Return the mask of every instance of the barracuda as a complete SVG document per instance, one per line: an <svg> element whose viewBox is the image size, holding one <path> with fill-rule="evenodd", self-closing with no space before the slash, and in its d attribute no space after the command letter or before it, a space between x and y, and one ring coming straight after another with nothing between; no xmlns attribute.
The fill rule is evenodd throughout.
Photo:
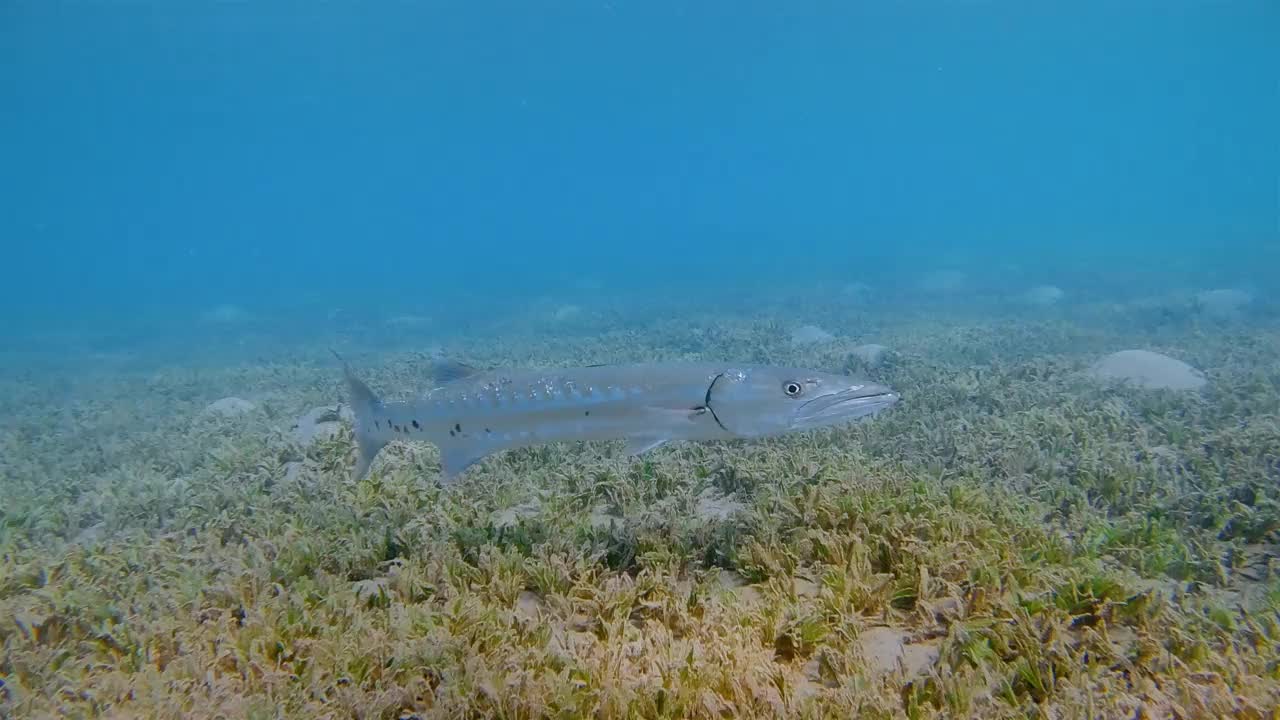
<svg viewBox="0 0 1280 720"><path fill-rule="evenodd" d="M626 440L628 454L638 455L671 441L706 441L761 438L829 426L871 416L899 401L899 395L887 386L809 369L723 363L610 365L523 371L479 370L454 363L441 363L435 375L443 384L420 399L382 402L343 360L344 373L355 417L354 428L359 451L354 476L363 478L380 449L393 440L423 440L440 447L443 480L447 482L487 456L504 450L560 441Z"/></svg>

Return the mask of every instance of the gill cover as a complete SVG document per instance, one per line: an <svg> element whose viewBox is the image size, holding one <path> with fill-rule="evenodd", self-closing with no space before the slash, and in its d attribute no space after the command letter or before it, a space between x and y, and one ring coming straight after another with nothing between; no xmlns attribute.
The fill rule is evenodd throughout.
<svg viewBox="0 0 1280 720"><path fill-rule="evenodd" d="M784 391L784 382L772 373L754 372L748 369L729 369L717 376L708 389L706 405L722 428L736 437L745 438L761 437L786 432L791 426L796 404Z"/></svg>

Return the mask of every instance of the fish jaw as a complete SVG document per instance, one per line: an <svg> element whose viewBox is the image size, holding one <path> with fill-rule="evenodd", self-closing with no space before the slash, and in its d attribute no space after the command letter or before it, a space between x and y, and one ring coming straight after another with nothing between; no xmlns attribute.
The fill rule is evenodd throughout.
<svg viewBox="0 0 1280 720"><path fill-rule="evenodd" d="M801 368L761 366L745 366L726 371L716 378L707 394L707 405L719 425L735 437L744 439L779 435L829 426L870 416L896 403L900 396L889 387L847 376Z"/></svg>
<svg viewBox="0 0 1280 720"><path fill-rule="evenodd" d="M821 396L808 401L798 407L792 420L792 430L798 431L825 427L869 417L891 407L901 399L899 394L886 386L872 383L854 385L844 390Z"/></svg>

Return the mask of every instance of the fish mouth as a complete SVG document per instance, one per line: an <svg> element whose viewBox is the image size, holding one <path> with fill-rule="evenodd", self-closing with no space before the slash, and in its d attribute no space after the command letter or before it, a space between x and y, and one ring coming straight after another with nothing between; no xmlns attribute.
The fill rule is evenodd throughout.
<svg viewBox="0 0 1280 720"><path fill-rule="evenodd" d="M815 398L801 405L795 416L796 425L802 427L819 427L873 415L891 406L899 401L900 395L888 387L874 384L867 384L854 386L842 391Z"/></svg>

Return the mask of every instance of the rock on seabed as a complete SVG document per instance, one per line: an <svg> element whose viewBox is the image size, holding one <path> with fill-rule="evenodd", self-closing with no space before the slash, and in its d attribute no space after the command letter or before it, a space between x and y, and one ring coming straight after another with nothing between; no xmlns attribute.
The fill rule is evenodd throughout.
<svg viewBox="0 0 1280 720"><path fill-rule="evenodd" d="M204 415L214 415L224 417L235 417L243 415L253 411L256 407L254 403L237 397L227 397L218 400L208 405L204 410Z"/></svg>
<svg viewBox="0 0 1280 720"><path fill-rule="evenodd" d="M318 441L331 439L340 433L342 421L354 422L354 414L350 408L344 405L339 406L317 407L300 416L292 429L293 438L300 444L304 446L310 445Z"/></svg>
<svg viewBox="0 0 1280 720"><path fill-rule="evenodd" d="M1253 300L1253 295L1245 290L1228 288L1211 290L1201 292L1196 295L1196 302L1199 308L1208 315L1216 317L1231 317L1243 311Z"/></svg>
<svg viewBox="0 0 1280 720"><path fill-rule="evenodd" d="M853 355L868 365L873 366L877 366L884 360L885 356L889 351L889 348L883 345L871 343L857 346L851 351Z"/></svg>
<svg viewBox="0 0 1280 720"><path fill-rule="evenodd" d="M1046 307L1054 305L1060 302L1065 296L1065 292L1056 286L1050 285L1042 285L1032 288L1023 294L1023 298L1029 304Z"/></svg>
<svg viewBox="0 0 1280 720"><path fill-rule="evenodd" d="M812 325L805 325L792 331L790 338L791 345L801 346L819 344L824 344L834 340L835 336L823 329Z"/></svg>
<svg viewBox="0 0 1280 720"><path fill-rule="evenodd" d="M1152 389L1198 390L1208 383L1202 372L1183 362L1161 354L1144 350L1124 350L1109 355L1096 362L1090 369L1090 374L1099 380L1128 382L1140 387Z"/></svg>

